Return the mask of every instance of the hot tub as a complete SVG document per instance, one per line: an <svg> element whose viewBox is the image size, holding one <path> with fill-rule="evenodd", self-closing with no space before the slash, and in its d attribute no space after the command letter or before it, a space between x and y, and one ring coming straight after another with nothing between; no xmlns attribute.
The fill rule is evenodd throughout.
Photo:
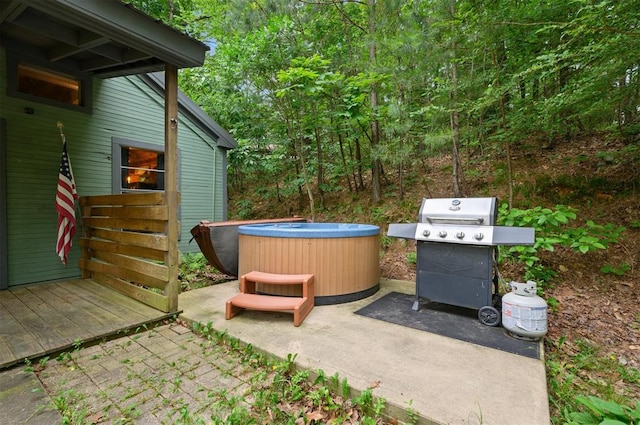
<svg viewBox="0 0 640 425"><path fill-rule="evenodd" d="M349 302L367 297L375 293L379 288L379 226L364 224L319 223L278 223L247 225L238 227L239 241L239 276L252 271L285 274L313 273L315 277L315 305L322 305ZM258 285L258 291L268 294L298 296L299 292L298 288L267 285Z"/></svg>

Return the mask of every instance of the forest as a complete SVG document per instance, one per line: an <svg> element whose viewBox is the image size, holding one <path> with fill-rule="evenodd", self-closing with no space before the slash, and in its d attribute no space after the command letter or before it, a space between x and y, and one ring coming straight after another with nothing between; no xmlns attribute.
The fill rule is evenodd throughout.
<svg viewBox="0 0 640 425"><path fill-rule="evenodd" d="M640 315L637 309L637 275L640 221L637 187L640 182L640 13L637 0L516 0L126 0L134 6L211 46L203 67L182 70L179 77L180 88L234 136L240 146L228 152L229 209L234 218L261 218L265 214L301 215L317 220L361 215L378 224L399 220L415 221L421 194L425 196L501 196L503 221L536 222L544 238L535 251L510 253L524 264L524 275L549 283L546 295L553 309L558 307L557 326L546 343L552 423L596 423L607 418L635 424L640 416L639 404ZM586 291L595 301L631 308L624 315L625 351L595 356L595 366L584 359L593 346L570 336L576 323L562 315L561 299L582 298L582 289L563 285L562 270L573 264L590 276L595 289ZM607 271L583 269L592 259L573 257L600 250ZM576 228L561 231L562 224L578 218ZM611 414L611 404L623 410L624 417ZM383 237L384 249L400 249ZM595 308L584 301L582 312ZM576 217L576 206L583 209L584 216ZM546 234L543 224L556 226ZM606 224L592 222L597 214ZM604 280L614 282L605 291Z"/></svg>
<svg viewBox="0 0 640 425"><path fill-rule="evenodd" d="M464 173L474 167L460 158L462 149L478 155L501 155L505 158L509 205L520 205L509 164L510 150L524 143L558 144L580 132L612 131L632 142L640 131L640 71L636 52L640 51L639 9L635 1L456 1L452 0L318 1L217 1L140 1L149 11L212 46L204 67L182 71L179 86L238 139L240 147L230 153L230 183L239 188L260 178L263 188L276 198L298 195L312 217L324 206L326 194L339 190L368 193L374 203L389 193L386 183L393 174L398 182L391 195L403 200L408 170L419 169L424 158L444 150L452 153L451 196L474 195L464 184ZM637 159L637 145L629 144L624 153Z"/></svg>

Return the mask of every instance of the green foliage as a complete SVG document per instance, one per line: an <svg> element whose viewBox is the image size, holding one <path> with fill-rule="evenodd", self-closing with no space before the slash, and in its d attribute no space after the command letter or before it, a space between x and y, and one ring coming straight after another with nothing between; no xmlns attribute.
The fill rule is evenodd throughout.
<svg viewBox="0 0 640 425"><path fill-rule="evenodd" d="M575 401L587 411L573 412L565 412L564 415L567 425L625 425L623 424L634 425L640 422L640 402L636 403L635 407L626 406L613 402L606 401L594 396L577 396Z"/></svg>
<svg viewBox="0 0 640 425"><path fill-rule="evenodd" d="M586 340L575 340L575 347L569 350L572 354L565 356L558 355L564 345L568 344L565 337L561 337L556 343L546 349L548 385L550 398L563 417L554 419L553 423L582 425L589 424L612 423L606 421L617 420L623 424L637 424L637 401L616 391L612 383L616 381L624 382L635 386L640 385L640 370L621 365L616 355L602 356L601 350ZM615 413L625 412L616 419L609 415ZM599 394L599 397L582 395L575 394ZM606 380L597 377L605 375L609 376Z"/></svg>
<svg viewBox="0 0 640 425"><path fill-rule="evenodd" d="M211 266L209 266L208 261L201 252L197 253L187 253L182 256L179 266L179 272L178 276L181 286L182 292L200 288L227 281L228 279L219 274L215 274L216 270Z"/></svg>
<svg viewBox="0 0 640 425"><path fill-rule="evenodd" d="M610 264L606 264L600 268L600 271L605 274L614 274L617 276L624 276L624 274L630 270L631 270L631 266L630 265L626 263L622 263L619 267L615 267Z"/></svg>
<svg viewBox="0 0 640 425"><path fill-rule="evenodd" d="M245 220L247 219L251 219L254 213L253 210L253 203L248 199L241 199L237 201L236 210L240 218Z"/></svg>
<svg viewBox="0 0 640 425"><path fill-rule="evenodd" d="M386 235L382 235L380 238L380 244L383 249L387 249L388 248L393 244L394 240L394 239Z"/></svg>
<svg viewBox="0 0 640 425"><path fill-rule="evenodd" d="M182 256L180 264L180 269L183 274L187 274L195 272L201 271L205 268L207 264L207 260L202 253L187 253Z"/></svg>
<svg viewBox="0 0 640 425"><path fill-rule="evenodd" d="M386 402L383 398L374 397L373 391L369 388L362 391L358 396L354 398L354 402L362 411L366 418L367 416L373 418L381 416L386 406Z"/></svg>
<svg viewBox="0 0 640 425"><path fill-rule="evenodd" d="M73 361L73 359L71 353L67 352L61 352L56 358L57 361L61 363L69 363Z"/></svg>
<svg viewBox="0 0 640 425"><path fill-rule="evenodd" d="M82 348L83 342L83 340L78 338L73 341L72 345L74 349L74 351L78 351Z"/></svg>
<svg viewBox="0 0 640 425"><path fill-rule="evenodd" d="M83 424L87 419L88 414L84 395L73 389L67 389L69 390L64 390L52 397L53 402L56 408L62 414L62 424Z"/></svg>
<svg viewBox="0 0 640 425"><path fill-rule="evenodd" d="M25 367L24 372L26 373L30 373L35 371L35 369L30 359L26 358L24 359Z"/></svg>
<svg viewBox="0 0 640 425"><path fill-rule="evenodd" d="M239 147L229 152L229 182L240 191L246 179L263 181L268 193L299 195L300 179L314 188L315 194L337 189L336 182L345 190L348 179L355 189L354 179L378 161L402 174L407 164L451 149L453 111L459 118L459 128L455 130L464 148L502 151L505 143L533 136L555 142L578 131L616 131L629 142L623 153L602 158L607 162L629 165L631 181L638 181L638 153L640 78L636 59L627 52L640 51L640 38L628 29L640 26L640 13L635 0L574 1L540 5L523 2L494 1L478 7L477 2L392 1L362 2L293 3L268 0L263 2L210 0L126 0L152 16L215 46L202 68L180 70L180 87L239 141ZM374 142L371 124L378 123L380 140ZM339 178L328 183L329 174Z"/></svg>
<svg viewBox="0 0 640 425"><path fill-rule="evenodd" d="M515 208L509 209L507 204L502 204L499 209L498 223L506 226L533 227L535 231L535 242L533 246L514 246L500 252L500 261L512 258L525 264L525 278L534 280L541 284L545 283L555 276L555 272L547 269L542 265L537 253L541 250L552 251L558 246L570 248L583 254L596 250L606 249L609 245L617 242L626 228L612 224L600 225L588 220L583 226L575 227L569 227L570 222L577 219L576 209L558 204L554 209L539 207L524 210Z"/></svg>

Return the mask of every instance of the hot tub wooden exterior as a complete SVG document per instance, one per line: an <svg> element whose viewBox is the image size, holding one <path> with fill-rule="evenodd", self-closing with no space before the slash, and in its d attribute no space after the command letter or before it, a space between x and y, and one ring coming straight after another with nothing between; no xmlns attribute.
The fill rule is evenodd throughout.
<svg viewBox="0 0 640 425"><path fill-rule="evenodd" d="M353 301L370 296L378 290L380 274L379 261L379 235L336 237L277 237L249 235L240 233L239 238L239 276L254 271L283 274L313 274L315 278L315 305L334 304ZM258 291L266 294L300 296L299 289L269 285L259 285Z"/></svg>

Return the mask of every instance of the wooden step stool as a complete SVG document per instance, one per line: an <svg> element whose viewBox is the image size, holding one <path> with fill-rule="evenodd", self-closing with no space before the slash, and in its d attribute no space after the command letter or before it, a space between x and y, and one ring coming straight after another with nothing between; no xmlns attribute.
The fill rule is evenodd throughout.
<svg viewBox="0 0 640 425"><path fill-rule="evenodd" d="M292 310L294 317L294 326L299 326L314 306L314 274L276 274L253 271L240 277L240 292L226 302L226 309L225 318L229 320L243 310L247 309L265 311L282 311ZM275 285L302 285L302 297L279 296L256 294L256 283Z"/></svg>

